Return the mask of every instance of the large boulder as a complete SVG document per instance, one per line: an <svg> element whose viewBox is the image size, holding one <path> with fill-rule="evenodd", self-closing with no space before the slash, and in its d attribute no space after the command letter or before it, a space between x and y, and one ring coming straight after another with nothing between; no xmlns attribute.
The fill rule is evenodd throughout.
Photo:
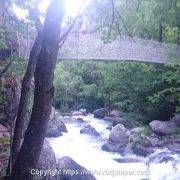
<svg viewBox="0 0 180 180"><path fill-rule="evenodd" d="M59 176L59 179L66 180L96 180L96 178L92 175L91 175L89 171L77 163L72 159L69 157L63 157L59 159L57 163L57 168L61 173L57 176Z"/></svg>
<svg viewBox="0 0 180 180"><path fill-rule="evenodd" d="M57 127L60 132L67 132L67 129L65 125L62 121L60 121L57 123Z"/></svg>
<svg viewBox="0 0 180 180"><path fill-rule="evenodd" d="M125 148L123 145L110 142L105 143L101 148L103 151L111 152L115 152L122 153L124 152Z"/></svg>
<svg viewBox="0 0 180 180"><path fill-rule="evenodd" d="M48 170L55 171L56 169L56 160L54 152L49 143L46 139L45 139L42 150L41 151L40 157L38 163L38 169L41 170L47 171ZM55 176L51 176L50 174L48 175L43 179L48 180L55 180L56 178Z"/></svg>
<svg viewBox="0 0 180 180"><path fill-rule="evenodd" d="M48 129L46 135L46 137L50 138L53 137L57 137L62 136L61 130L60 132L56 127L52 127Z"/></svg>
<svg viewBox="0 0 180 180"><path fill-rule="evenodd" d="M159 135L168 135L176 133L177 129L176 124L174 122L168 121L163 121L155 120L151 122L150 125L151 128L153 132Z"/></svg>
<svg viewBox="0 0 180 180"><path fill-rule="evenodd" d="M110 152L116 152L123 153L129 142L127 131L127 129L123 126L125 125L119 124L112 128L112 129L109 135L109 142L105 143L101 148L102 150Z"/></svg>
<svg viewBox="0 0 180 180"><path fill-rule="evenodd" d="M117 110L114 110L110 112L109 116L112 117L122 117L123 115L123 113L122 112Z"/></svg>
<svg viewBox="0 0 180 180"><path fill-rule="evenodd" d="M128 135L125 133L127 133L127 129L123 126L125 125L119 124L118 124L114 127L113 127L109 135L109 140L113 143L114 143L120 144L126 146L128 143Z"/></svg>
<svg viewBox="0 0 180 180"><path fill-rule="evenodd" d="M154 149L152 147L148 147L138 144L134 144L132 147L133 152L138 155L146 157L147 156L151 154L152 153L154 153Z"/></svg>
<svg viewBox="0 0 180 180"><path fill-rule="evenodd" d="M180 129L180 113L179 113L175 114L175 115L172 119L171 121L174 122Z"/></svg>
<svg viewBox="0 0 180 180"><path fill-rule="evenodd" d="M154 146L152 144L150 139L148 138L150 137L145 136L141 136L141 135L139 136L134 136L134 137L131 142L132 146L132 150L135 154L146 157L147 156L154 152Z"/></svg>
<svg viewBox="0 0 180 180"><path fill-rule="evenodd" d="M80 130L80 134L84 134L91 135L96 137L100 137L99 131L98 133L97 130L93 127L90 125L88 125L86 126L82 129Z"/></svg>
<svg viewBox="0 0 180 180"><path fill-rule="evenodd" d="M46 137L57 137L62 135L62 132L67 132L67 129L65 125L62 121L58 120L60 121L50 122L49 121L47 133Z"/></svg>
<svg viewBox="0 0 180 180"><path fill-rule="evenodd" d="M101 119L105 117L108 113L107 109L103 108L102 108L95 110L93 113L95 118L100 118Z"/></svg>
<svg viewBox="0 0 180 180"><path fill-rule="evenodd" d="M132 141L137 140L138 137L142 142L142 137L149 137L150 140L150 136L151 137L152 142L153 141L156 141L156 138L152 137L151 136L152 135L154 135L150 127L151 126L145 126L141 127L137 127L130 130L130 134L129 138L131 142Z"/></svg>

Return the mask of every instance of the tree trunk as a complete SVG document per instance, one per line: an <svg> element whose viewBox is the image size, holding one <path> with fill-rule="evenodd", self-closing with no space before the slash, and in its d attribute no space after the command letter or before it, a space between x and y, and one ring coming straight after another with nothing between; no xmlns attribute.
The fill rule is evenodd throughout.
<svg viewBox="0 0 180 180"><path fill-rule="evenodd" d="M41 49L38 59L35 72L35 85L34 102L30 122L27 129L24 139L23 143L12 171L11 179L16 180L25 179L29 180L33 179L33 175L31 175L31 169L35 169L38 163L39 158L40 154L43 144L46 132L51 110L53 94L54 92L53 82L55 65L57 60L59 42L60 40L60 22L62 22L63 17L63 13L62 0L52 0L46 16L43 32L43 37Z"/></svg>
<svg viewBox="0 0 180 180"><path fill-rule="evenodd" d="M180 45L180 26L179 24L178 29L177 41L177 45Z"/></svg>
<svg viewBox="0 0 180 180"><path fill-rule="evenodd" d="M159 24L159 42L162 42L163 40L163 28L161 22Z"/></svg>
<svg viewBox="0 0 180 180"><path fill-rule="evenodd" d="M32 78L33 78L36 65L38 56L40 51L42 39L42 34L41 30L39 31L33 46L30 53L30 56L26 72L24 77L22 83L21 95L19 105L18 112L15 125L13 140L12 147L12 165L14 165L16 159L19 152L21 143L21 139L23 138L23 134L24 126L26 119L25 120L27 109L28 100L30 95L31 90L31 86Z"/></svg>

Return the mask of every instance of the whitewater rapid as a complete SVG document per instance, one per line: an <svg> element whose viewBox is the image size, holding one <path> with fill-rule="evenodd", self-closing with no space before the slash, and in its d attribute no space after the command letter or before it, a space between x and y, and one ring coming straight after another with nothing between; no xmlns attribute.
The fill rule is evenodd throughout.
<svg viewBox="0 0 180 180"><path fill-rule="evenodd" d="M101 146L107 141L110 131L106 128L110 125L108 122L98 119L94 118L92 114L88 116L76 116L75 118L81 117L86 123L71 123L66 123L68 133L62 133L64 135L56 138L50 138L49 141L56 155L56 159L60 158L64 156L69 156L79 164L84 167L88 170L99 180L119 180L124 178L128 180L138 180L142 179L159 180L174 180L179 179L180 171L180 163L174 167L173 161L165 163L166 162L156 164L151 162L148 166L147 164L148 158L141 157L134 154L128 154L124 156L118 153L114 153L108 152L101 150ZM80 134L80 131L87 122L89 124L92 126L101 134L101 138L99 138L84 134ZM113 159L117 159L119 158L133 158L138 159L142 162L134 163L120 163ZM176 154L174 156L175 160L180 160L180 155ZM159 152L164 150L157 150L154 154Z"/></svg>

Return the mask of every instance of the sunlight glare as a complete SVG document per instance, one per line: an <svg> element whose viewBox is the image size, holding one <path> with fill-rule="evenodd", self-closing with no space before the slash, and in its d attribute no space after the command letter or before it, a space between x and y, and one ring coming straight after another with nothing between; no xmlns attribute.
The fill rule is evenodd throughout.
<svg viewBox="0 0 180 180"><path fill-rule="evenodd" d="M65 0L66 15L68 16L75 17L79 12L81 9L81 13L82 11L85 7L86 6L87 6L90 1L91 0Z"/></svg>
<svg viewBox="0 0 180 180"><path fill-rule="evenodd" d="M85 8L90 2L92 0L65 0L65 7L66 15L64 16L68 17L72 17L72 18L76 17L79 12L81 14ZM14 4L13 5L13 10L15 14L16 14L19 19L23 19L25 20L28 15L28 10L25 10ZM42 0L38 7L41 13L44 14L46 13L50 0ZM40 18L42 23L44 20L44 16L41 16Z"/></svg>
<svg viewBox="0 0 180 180"><path fill-rule="evenodd" d="M13 11L18 18L21 19L25 20L28 15L28 11L23 9L18 6L17 7L14 3L12 7Z"/></svg>
<svg viewBox="0 0 180 180"><path fill-rule="evenodd" d="M66 16L68 16L75 17L78 13L81 10L81 13L84 9L86 5L87 7L88 3L92 0L65 0L65 6ZM39 6L39 10L43 13L45 13L47 9L49 4L49 0L42 0L42 1ZM80 9L81 7L82 9Z"/></svg>

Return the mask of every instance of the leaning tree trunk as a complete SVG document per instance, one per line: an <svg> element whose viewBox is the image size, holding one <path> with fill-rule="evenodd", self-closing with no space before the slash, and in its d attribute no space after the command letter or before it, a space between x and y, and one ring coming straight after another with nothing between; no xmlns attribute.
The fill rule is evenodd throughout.
<svg viewBox="0 0 180 180"><path fill-rule="evenodd" d="M177 45L180 45L180 26L179 24L178 29L177 41Z"/></svg>
<svg viewBox="0 0 180 180"><path fill-rule="evenodd" d="M63 17L63 13L62 0L52 0L46 16L43 32L43 37L41 49L38 59L35 72L35 85L34 102L31 116L30 121L25 135L24 140L12 171L11 179L15 180L26 179L33 179L31 173L31 169L35 169L38 163L39 158L40 154L43 144L46 132L52 105L52 101L54 90L53 83L55 64L56 64L60 38L60 30L61 26L60 22L62 22Z"/></svg>
<svg viewBox="0 0 180 180"><path fill-rule="evenodd" d="M26 119L25 120L27 110L27 106L29 97L31 92L31 86L32 78L33 78L36 65L38 56L41 48L42 32L43 31L39 30L35 41L30 53L30 56L26 72L24 77L22 83L21 95L19 105L18 112L15 125L13 140L12 147L12 165L14 164L20 149L21 141L21 140L23 136L24 126Z"/></svg>
<svg viewBox="0 0 180 180"><path fill-rule="evenodd" d="M159 42L162 42L163 40L163 27L161 21L159 24Z"/></svg>

